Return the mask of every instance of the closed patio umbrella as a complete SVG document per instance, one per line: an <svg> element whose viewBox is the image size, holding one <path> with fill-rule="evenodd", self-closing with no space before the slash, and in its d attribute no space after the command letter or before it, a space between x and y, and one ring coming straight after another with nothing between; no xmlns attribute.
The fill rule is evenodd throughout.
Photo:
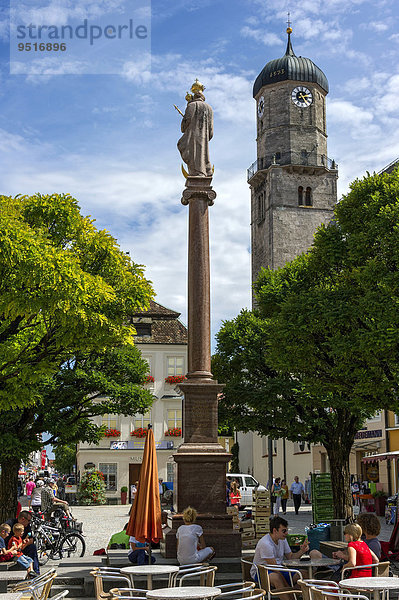
<svg viewBox="0 0 399 600"><path fill-rule="evenodd" d="M154 437L152 426L149 425L143 453L143 461L141 466L138 484L138 488L130 515L129 522L126 532L128 536L133 536L140 542L150 544L149 552L151 564L151 542L157 543L162 537L161 511L158 482L158 471Z"/></svg>

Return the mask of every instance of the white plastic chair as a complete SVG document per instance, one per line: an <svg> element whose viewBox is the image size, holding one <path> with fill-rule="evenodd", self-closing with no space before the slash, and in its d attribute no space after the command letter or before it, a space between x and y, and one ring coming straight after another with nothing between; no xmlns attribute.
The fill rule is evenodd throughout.
<svg viewBox="0 0 399 600"><path fill-rule="evenodd" d="M358 594L353 594L341 592L328 591L327 589L323 589L314 587L312 590L312 597L316 600L339 600L343 599L352 600L370 600L366 596Z"/></svg>
<svg viewBox="0 0 399 600"><path fill-rule="evenodd" d="M170 587L177 587L177 582L181 576L187 573L199 572L205 568L209 568L209 563L194 563L190 564L184 565L179 566L179 570L175 572L170 575Z"/></svg>
<svg viewBox="0 0 399 600"><path fill-rule="evenodd" d="M121 574L120 570L107 567L101 567L93 569L90 573L94 578L94 582L95 594L96 600L108 600L112 597L110 592L105 592L103 584L104 581L111 581L115 582L119 581L123 581L123 583L129 587L131 586L131 579L126 575Z"/></svg>
<svg viewBox="0 0 399 600"><path fill-rule="evenodd" d="M340 590L338 583L328 580L323 580L307 579L301 580L296 581L302 592L302 596L303 600L312 600L311 588L314 587L318 588L319 587L326 587L336 591Z"/></svg>
<svg viewBox="0 0 399 600"><path fill-rule="evenodd" d="M212 587L214 585L215 575L218 566L213 566L211 567L205 567L198 571L186 572L180 577L179 587L182 587L187 580L197 577L200 577L201 585Z"/></svg>
<svg viewBox="0 0 399 600"><path fill-rule="evenodd" d="M119 600L143 600L146 596L148 590L140 588L114 588L110 590L111 598L116 598Z"/></svg>
<svg viewBox="0 0 399 600"><path fill-rule="evenodd" d="M268 600L272 600L273 597L281 597L288 594L296 596L301 595L301 591L297 588L294 588L293 575L298 574L300 580L302 576L300 571L277 565L257 565L259 576L260 588L265 590L268 598ZM291 586L276 588L271 586L270 577L270 572L283 573L288 573Z"/></svg>
<svg viewBox="0 0 399 600"><path fill-rule="evenodd" d="M57 575L56 569L52 568L45 573L33 579L25 580L12 586L11 591L14 592L23 592L31 595L34 600L47 600L53 581Z"/></svg>
<svg viewBox="0 0 399 600"><path fill-rule="evenodd" d="M218 585L217 587L223 591L218 597L227 599L236 600L244 596L247 597L252 596L255 586L255 582L245 581L247 582L241 582L233 583Z"/></svg>

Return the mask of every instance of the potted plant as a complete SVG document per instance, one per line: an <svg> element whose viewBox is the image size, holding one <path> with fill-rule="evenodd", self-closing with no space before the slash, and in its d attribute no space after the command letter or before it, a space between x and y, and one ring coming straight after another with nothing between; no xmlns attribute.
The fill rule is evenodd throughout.
<svg viewBox="0 0 399 600"><path fill-rule="evenodd" d="M122 505L126 505L127 503L127 497L128 487L126 486L122 486L121 489L121 503Z"/></svg>
<svg viewBox="0 0 399 600"><path fill-rule="evenodd" d="M375 511L377 516L384 516L385 514L386 500L386 493L382 491L376 491L376 492L372 494L374 498L375 507Z"/></svg>

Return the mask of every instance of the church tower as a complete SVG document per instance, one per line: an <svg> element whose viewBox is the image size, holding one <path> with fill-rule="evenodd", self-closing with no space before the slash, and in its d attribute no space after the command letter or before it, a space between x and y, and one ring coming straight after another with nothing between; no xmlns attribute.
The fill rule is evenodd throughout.
<svg viewBox="0 0 399 600"><path fill-rule="evenodd" d="M288 40L285 56L268 62L256 79L253 88L253 96L256 101L257 127L257 160L248 170L248 181L251 191L252 282L256 281L261 266L277 269L310 247L318 225L330 222L337 199L337 165L327 155L326 106L325 98L328 92L328 82L324 73L310 59L295 55L291 43L292 28L287 27Z"/></svg>

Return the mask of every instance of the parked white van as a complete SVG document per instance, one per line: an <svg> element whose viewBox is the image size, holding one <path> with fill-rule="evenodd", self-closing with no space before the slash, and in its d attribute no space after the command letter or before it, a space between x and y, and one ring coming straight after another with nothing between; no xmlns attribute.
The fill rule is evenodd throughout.
<svg viewBox="0 0 399 600"><path fill-rule="evenodd" d="M241 507L252 505L253 501L252 494L255 489L260 491L264 491L267 489L262 485L252 476L248 474L227 473L225 476L231 478L231 481L237 480L240 487L241 497Z"/></svg>

